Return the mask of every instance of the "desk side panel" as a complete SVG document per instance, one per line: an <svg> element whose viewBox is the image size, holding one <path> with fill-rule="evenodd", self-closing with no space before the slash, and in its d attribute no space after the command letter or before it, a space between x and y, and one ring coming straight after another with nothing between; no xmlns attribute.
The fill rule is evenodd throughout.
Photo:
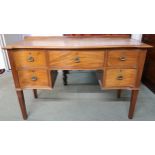
<svg viewBox="0 0 155 155"><path fill-rule="evenodd" d="M13 52L15 52L15 50L8 50L8 54L11 67L13 79L14 79L15 88L18 90L19 89L20 90L21 89L20 86L19 82L18 73L16 69L15 62L14 64Z"/></svg>

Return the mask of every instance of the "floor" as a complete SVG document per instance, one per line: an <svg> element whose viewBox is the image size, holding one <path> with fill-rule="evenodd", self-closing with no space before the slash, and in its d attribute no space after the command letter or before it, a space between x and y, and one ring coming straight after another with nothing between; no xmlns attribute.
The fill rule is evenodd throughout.
<svg viewBox="0 0 155 155"><path fill-rule="evenodd" d="M101 90L98 84L94 72L79 72L81 71L69 74L69 86L64 86L62 82L62 74L60 71L54 88L52 91L46 90L38 90L39 99L34 99L33 95L31 90L25 90L24 93L25 94L27 110L29 115L28 120L31 121L94 121L130 121L127 116L128 112L130 97L130 91L124 90L120 99L117 99L116 94L116 90ZM11 121L22 120L22 119L13 82L11 72L7 72L0 76L0 121ZM155 121L155 95L148 89L142 84L141 89L139 94L136 111L134 116L133 121Z"/></svg>

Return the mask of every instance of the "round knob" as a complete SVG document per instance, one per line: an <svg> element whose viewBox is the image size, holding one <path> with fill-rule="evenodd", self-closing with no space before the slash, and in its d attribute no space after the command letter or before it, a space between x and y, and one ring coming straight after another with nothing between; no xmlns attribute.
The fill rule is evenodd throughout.
<svg viewBox="0 0 155 155"><path fill-rule="evenodd" d="M33 81L37 81L37 77L36 76L32 76L31 79Z"/></svg>
<svg viewBox="0 0 155 155"><path fill-rule="evenodd" d="M80 58L78 57L77 56L74 60L75 63L80 63Z"/></svg>
<svg viewBox="0 0 155 155"><path fill-rule="evenodd" d="M34 62L34 58L31 56L27 58L27 61L30 62Z"/></svg>
<svg viewBox="0 0 155 155"><path fill-rule="evenodd" d="M119 76L118 75L117 80L123 80L123 76Z"/></svg>
<svg viewBox="0 0 155 155"><path fill-rule="evenodd" d="M121 61L125 61L127 59L125 57L121 57L119 58Z"/></svg>

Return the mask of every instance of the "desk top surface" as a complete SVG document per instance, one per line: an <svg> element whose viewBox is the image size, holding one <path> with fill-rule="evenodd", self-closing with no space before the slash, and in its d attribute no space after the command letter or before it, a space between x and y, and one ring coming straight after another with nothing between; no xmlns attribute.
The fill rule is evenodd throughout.
<svg viewBox="0 0 155 155"><path fill-rule="evenodd" d="M137 40L126 38L112 38L94 37L73 37L59 36L55 36L53 37L28 37L22 41L12 44L8 45L5 47L2 48L5 49L23 49L27 48L34 49L83 49L108 48L150 48L153 46L148 45Z"/></svg>

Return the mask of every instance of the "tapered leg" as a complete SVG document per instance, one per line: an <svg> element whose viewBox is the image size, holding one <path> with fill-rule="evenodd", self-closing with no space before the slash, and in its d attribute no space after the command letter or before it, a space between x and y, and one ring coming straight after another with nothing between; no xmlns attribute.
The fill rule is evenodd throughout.
<svg viewBox="0 0 155 155"><path fill-rule="evenodd" d="M37 89L33 89L34 98L38 98Z"/></svg>
<svg viewBox="0 0 155 155"><path fill-rule="evenodd" d="M132 119L133 117L136 104L139 90L132 90L131 98L129 111L128 116L129 119Z"/></svg>
<svg viewBox="0 0 155 155"><path fill-rule="evenodd" d="M64 85L65 85L69 84L67 82L67 74L70 73L66 70L63 70L63 81Z"/></svg>
<svg viewBox="0 0 155 155"><path fill-rule="evenodd" d="M120 98L121 96L121 91L123 90L120 89L118 90L117 91L117 98Z"/></svg>
<svg viewBox="0 0 155 155"><path fill-rule="evenodd" d="M18 98L21 110L22 114L24 120L26 120L28 116L27 113L25 102L23 91L16 91L17 93Z"/></svg>

